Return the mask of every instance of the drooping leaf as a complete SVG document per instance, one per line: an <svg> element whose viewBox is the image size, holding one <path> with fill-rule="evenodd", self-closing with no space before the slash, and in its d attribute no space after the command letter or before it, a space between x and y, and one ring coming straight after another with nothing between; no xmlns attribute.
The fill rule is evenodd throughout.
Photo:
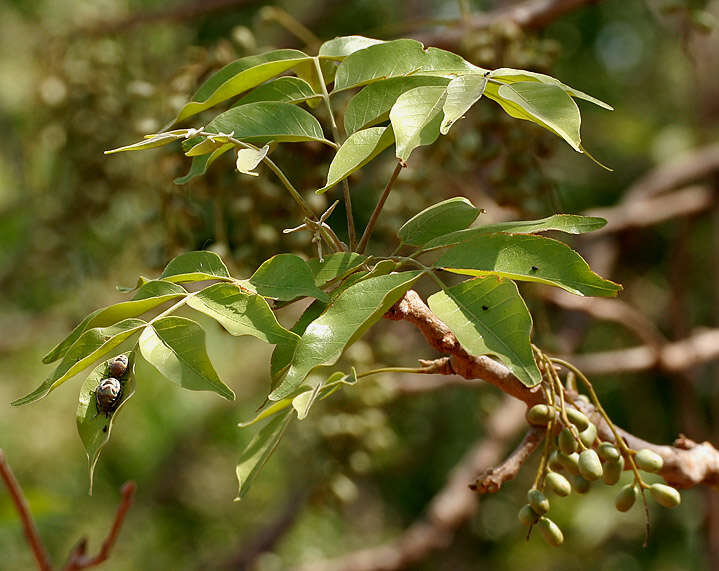
<svg viewBox="0 0 719 571"><path fill-rule="evenodd" d="M480 212L469 200L463 197L456 197L438 203L425 209L406 222L398 231L398 235L404 244L422 246L436 237L467 228L477 217Z"/></svg>
<svg viewBox="0 0 719 571"><path fill-rule="evenodd" d="M150 310L169 301L178 299L188 294L181 286L166 281L152 280L140 286L132 300L116 304L96 310L89 315L64 339L42 358L43 363L48 364L64 356L68 350L80 337L88 329L98 327L106 327L128 318L140 316Z"/></svg>
<svg viewBox="0 0 719 571"><path fill-rule="evenodd" d="M538 220L505 222L485 225L473 228L448 233L431 240L424 244L425 248L433 248L447 246L461 243L480 235L498 232L515 233L534 233L548 231L559 231L574 234L578 234L595 231L606 225L606 220L602 218L563 214L557 214Z"/></svg>
<svg viewBox="0 0 719 571"><path fill-rule="evenodd" d="M377 44L382 43L384 41L357 35L336 37L323 43L319 49L318 56L340 60L359 50Z"/></svg>
<svg viewBox="0 0 719 571"><path fill-rule="evenodd" d="M300 339L290 365L277 386L269 396L269 400L279 400L288 396L303 382L305 378L315 367L334 364L338 360L345 348L353 342L375 323L411 286L421 275L420 271L409 271L366 279L346 289L331 302L320 316L309 324Z"/></svg>
<svg viewBox="0 0 719 571"><path fill-rule="evenodd" d="M92 496L94 470L102 449L109 441L114 421L120 410L135 393L136 385L134 374L134 352L124 353L128 358L128 371L120 380L122 387L122 392L119 403L114 411L108 415L98 410L95 396L97 388L101 381L109 376L107 361L98 365L90 374L84 382L80 390L78 406L76 412L76 422L79 435L85 448L88 460L89 476L89 492Z"/></svg>
<svg viewBox="0 0 719 571"><path fill-rule="evenodd" d="M139 346L143 358L165 378L188 390L210 390L229 400L233 400L235 396L233 391L220 380L206 352L204 331L196 322L182 317L170 316L158 319L145 329L140 337Z"/></svg>
<svg viewBox="0 0 719 571"><path fill-rule="evenodd" d="M134 151L150 149L166 145L184 137L186 130L183 129L172 132L161 133L133 144L106 151L103 154L111 154L128 151Z"/></svg>
<svg viewBox="0 0 719 571"><path fill-rule="evenodd" d="M487 83L487 77L481 74L468 74L453 78L447 86L447 93L443 108L444 116L440 128L440 134L447 134L451 126L467 112L481 97L485 90Z"/></svg>
<svg viewBox="0 0 719 571"><path fill-rule="evenodd" d="M317 257L306 261L314 276L314 282L317 287L321 287L331 281L345 276L364 263L367 258L367 256L352 252L337 252L321 260Z"/></svg>
<svg viewBox="0 0 719 571"><path fill-rule="evenodd" d="M328 295L315 285L315 280L312 271L305 261L293 254L286 253L277 255L265 261L248 280L258 294L284 301L306 296L314 297L319 300L328 301Z"/></svg>
<svg viewBox="0 0 719 571"><path fill-rule="evenodd" d="M322 97L319 94L315 93L311 85L306 81L297 77L289 76L283 76L268 82L255 88L249 93L238 100L233 106L234 107L251 103L266 101L274 101L295 104L303 102L309 99Z"/></svg>
<svg viewBox="0 0 719 571"><path fill-rule="evenodd" d="M176 257L168 263L160 277L163 280L171 282L189 282L219 279L229 279L230 275L228 269L216 253L208 251L193 251L184 253Z"/></svg>
<svg viewBox="0 0 719 571"><path fill-rule="evenodd" d="M489 83L485 91L486 96L495 100L510 116L534 122L561 137L578 152L582 152L581 146L580 129L581 118L578 107L572 98L560 87L552 85L534 82L518 82L510 84L503 84L499 86Z"/></svg>
<svg viewBox="0 0 719 571"><path fill-rule="evenodd" d="M371 161L394 142L394 136L391 126L385 127L373 127L356 132L349 136L336 153L329 168L326 185L315 192L324 193Z"/></svg>
<svg viewBox="0 0 719 571"><path fill-rule="evenodd" d="M215 319L231 334L236 336L250 335L271 344L296 342L299 338L296 334L292 333L280 325L266 301L262 296L249 293L235 284L229 283L218 283L208 287L189 297L187 301L187 305Z"/></svg>
<svg viewBox="0 0 719 571"><path fill-rule="evenodd" d="M446 86L449 82L448 78L427 76L409 76L391 78L373 83L366 86L348 102L344 115L344 123L345 129L348 134L355 132L388 120L390 111L399 96L412 89L423 86Z"/></svg>
<svg viewBox="0 0 719 571"><path fill-rule="evenodd" d="M541 382L541 375L534 360L530 339L532 324L531 316L513 281L492 276L464 281L458 285L436 293L428 298L428 303L430 308L452 331L463 346L474 355L490 354L498 356L525 385L533 386Z"/></svg>
<svg viewBox="0 0 719 571"><path fill-rule="evenodd" d="M496 233L478 236L451 249L441 256L434 266L456 273L478 276L495 275L521 281L531 281L559 287L577 295L613 297L622 289L620 285L602 278L591 270L585 260L567 245L554 239L533 235Z"/></svg>
<svg viewBox="0 0 719 571"><path fill-rule="evenodd" d="M115 325L107 327L90 329L84 332L67 351L63 359L52 374L45 379L41 385L29 394L12 402L12 406L19 406L33 402L43 397L111 351L134 334L139 332L148 324L144 321L137 319L126 319Z"/></svg>
<svg viewBox="0 0 719 571"><path fill-rule="evenodd" d="M195 115L219 103L242 93L294 67L298 64L309 59L308 55L296 50L285 50L273 50L263 54L242 58L227 65L209 77L197 90L190 101L181 110L173 122L176 123Z"/></svg>
<svg viewBox="0 0 719 571"><path fill-rule="evenodd" d="M410 90L402 94L391 109L389 117L393 128L396 142L396 157L402 161L406 162L414 149L420 146L432 144L439 136L439 129L442 118L442 110L446 96L446 88L438 86L425 86Z"/></svg>
<svg viewBox="0 0 719 571"><path fill-rule="evenodd" d="M192 157L190 169L184 176L175 178L173 182L178 185L186 184L196 177L204 175L207 170L212 163L223 154L231 149L235 148L235 145L231 143L227 143L214 150L212 153L200 156Z"/></svg>
<svg viewBox="0 0 719 571"><path fill-rule="evenodd" d="M292 410L288 411L272 419L256 434L241 455L236 470L239 486L238 496L234 501L238 501L245 496L253 482L279 443L292 418Z"/></svg>

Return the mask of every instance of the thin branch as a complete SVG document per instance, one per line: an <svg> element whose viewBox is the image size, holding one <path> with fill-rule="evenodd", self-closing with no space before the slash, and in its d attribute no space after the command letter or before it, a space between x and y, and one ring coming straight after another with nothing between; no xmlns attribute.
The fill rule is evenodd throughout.
<svg viewBox="0 0 719 571"><path fill-rule="evenodd" d="M27 541L30 546L38 566L41 571L51 571L52 567L49 558L40 538L28 504L21 487L15 477L10 467L5 458L3 451L0 448L0 474L8 490L12 501L21 520L25 536Z"/></svg>
<svg viewBox="0 0 719 571"><path fill-rule="evenodd" d="M362 236L356 251L359 253L363 253L368 243L382 209L391 191L393 185L399 175L403 165L399 160L380 198L373 212Z"/></svg>

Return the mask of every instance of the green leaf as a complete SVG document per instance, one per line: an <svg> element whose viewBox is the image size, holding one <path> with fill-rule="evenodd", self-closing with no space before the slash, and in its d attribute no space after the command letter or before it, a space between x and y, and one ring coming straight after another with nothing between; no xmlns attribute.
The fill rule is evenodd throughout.
<svg viewBox="0 0 719 571"><path fill-rule="evenodd" d="M206 352L204 331L196 322L182 317L171 316L158 319L144 330L139 341L139 346L142 357L165 378L188 390L210 390L229 400L235 399L234 392L220 380Z"/></svg>
<svg viewBox="0 0 719 571"><path fill-rule="evenodd" d="M577 295L613 297L622 289L620 285L602 278L592 271L584 259L564 243L553 239L532 235L496 233L478 236L449 250L436 262L435 266L457 273L478 276L495 275L521 281L531 281L559 287Z"/></svg>
<svg viewBox="0 0 719 571"><path fill-rule="evenodd" d="M344 115L344 122L345 130L349 134L388 120L390 111L399 96L412 89L423 86L446 86L450 80L441 77L419 76L409 76L391 78L367 85L348 102Z"/></svg>
<svg viewBox="0 0 719 571"><path fill-rule="evenodd" d="M442 118L442 110L446 96L446 88L437 86L427 86L413 89L402 94L397 100L390 112L390 120L394 131L396 142L396 155L399 160L406 162L414 149L420 146L432 144L439 137L439 129Z"/></svg>
<svg viewBox="0 0 719 571"><path fill-rule="evenodd" d="M289 76L283 76L268 82L255 88L249 93L238 100L232 107L235 107L251 103L273 101L295 104L303 102L309 99L322 97L315 93L311 85L306 81L297 77Z"/></svg>
<svg viewBox="0 0 719 571"><path fill-rule="evenodd" d="M318 55L322 57L340 60L348 56L357 51L373 45L382 43L384 41L357 35L336 37L323 43L319 49Z"/></svg>
<svg viewBox="0 0 719 571"><path fill-rule="evenodd" d="M529 312L514 282L493 276L465 281L458 285L430 296L428 302L430 308L452 331L463 346L474 355L490 354L498 356L525 385L533 386L541 382L541 375L534 360L530 339L532 320Z"/></svg>
<svg viewBox="0 0 719 571"><path fill-rule="evenodd" d="M581 153L580 125L581 121L579 110L575 102L563 89L558 86L532 82L516 82L518 83L500 85L497 90L497 84L488 84L485 92L488 97L497 101L510 116L534 122L561 137L577 151Z"/></svg>
<svg viewBox="0 0 719 571"><path fill-rule="evenodd" d="M120 152L144 150L158 147L166 145L184 137L187 131L184 129L183 129L172 132L161 133L133 144L110 150L105 151L104 154L112 154Z"/></svg>
<svg viewBox="0 0 719 571"><path fill-rule="evenodd" d="M128 318L141 315L152 309L169 301L183 297L188 294L182 287L166 281L150 280L139 288L132 300L123 302L96 310L86 317L70 334L43 357L42 362L48 364L64 356L68 350L80 337L86 330L96 327L106 327Z"/></svg>
<svg viewBox="0 0 719 571"><path fill-rule="evenodd" d="M33 402L43 397L108 353L134 334L139 332L148 324L144 321L137 319L127 319L115 325L107 327L90 329L84 332L68 350L63 359L52 374L36 389L29 394L12 402L12 406L19 406Z"/></svg>
<svg viewBox="0 0 719 571"><path fill-rule="evenodd" d="M337 252L321 260L318 258L312 258L306 262L314 276L314 282L317 287L321 287L329 282L338 278L344 277L363 264L367 256L352 252Z"/></svg>
<svg viewBox="0 0 719 571"><path fill-rule="evenodd" d="M186 184L196 177L204 175L211 164L224 153L235 147L233 143L228 143L221 146L210 153L200 156L194 156L191 163L190 170L182 177L175 178L173 182L178 185Z"/></svg>
<svg viewBox="0 0 719 571"><path fill-rule="evenodd" d="M447 86L447 93L443 108L444 118L440 127L440 133L446 135L452 125L466 113L481 97L485 90L487 83L487 79L484 75L478 74L468 74L452 79Z"/></svg>
<svg viewBox="0 0 719 571"><path fill-rule="evenodd" d="M319 195L325 192L371 161L394 142L394 135L391 126L385 127L373 127L356 132L349 136L339 149L331 162L328 173L326 185L316 191Z"/></svg>
<svg viewBox="0 0 719 571"><path fill-rule="evenodd" d="M309 56L297 50L275 50L263 54L242 58L227 65L207 79L194 94L191 101L184 106L172 123L177 123L254 87L282 73L291 69L300 63L309 60Z"/></svg>
<svg viewBox="0 0 719 571"><path fill-rule="evenodd" d="M606 225L606 220L602 218L563 214L556 214L546 218L530 221L518 221L490 224L445 234L427 242L424 246L426 249L448 246L461 243L480 235L498 232L515 233L533 233L547 231L559 231L574 234L579 234L594 231Z"/></svg>
<svg viewBox="0 0 719 571"><path fill-rule="evenodd" d="M260 295L277 299L281 301L286 301L301 297L308 296L325 301L329 299L326 293L319 289L315 284L315 280L312 271L305 261L293 254L286 253L277 255L265 261L256 271L248 281Z"/></svg>
<svg viewBox="0 0 719 571"><path fill-rule="evenodd" d="M236 336L251 335L270 344L287 343L295 342L300 338L280 325L266 301L262 296L249 293L243 290L237 285L229 283L217 283L202 290L186 299L188 306L209 316L216 320L231 334Z"/></svg>
<svg viewBox="0 0 719 571"><path fill-rule="evenodd" d="M588 101L608 110L613 110L613 107L594 97L571 87L550 76L544 74L523 70L508 68L500 68L492 71L489 75L492 79L498 80L507 83L534 81L541 82L547 84L559 86L571 96Z"/></svg>
<svg viewBox="0 0 719 571"><path fill-rule="evenodd" d="M242 453L236 471L239 484L238 496L234 501L239 501L245 496L253 482L279 443L292 418L292 411L290 410L285 413L277 416L268 422L254 437Z"/></svg>
<svg viewBox="0 0 719 571"><path fill-rule="evenodd" d="M168 263L160 277L162 279L171 282L189 282L219 279L229 279L230 275L228 269L216 253L208 251L193 251L184 253L176 257Z"/></svg>
<svg viewBox="0 0 719 571"><path fill-rule="evenodd" d="M119 411L134 394L136 389L136 385L134 373L134 352L128 352L124 354L128 357L128 371L120 381L122 385L122 393L119 404L113 413L108 417L97 409L95 392L101 381L109 376L108 369L108 361L98 365L90 374L84 382L80 391L79 400L76 415L76 421L78 432L87 453L89 472L89 492L92 496L94 470L102 449L109 441L114 421Z"/></svg>
<svg viewBox="0 0 719 571"><path fill-rule="evenodd" d="M392 77L411 75L429 75L449 77L466 73L487 71L473 65L454 53L431 47L425 49L419 41L408 39L400 39L370 46L355 52L346 58L338 68L334 85L334 92L363 85Z"/></svg>
<svg viewBox="0 0 719 571"><path fill-rule="evenodd" d="M480 212L469 200L463 197L455 197L428 207L407 221L398 231L398 236L404 244L422 246L437 237L459 230L465 229L476 219Z"/></svg>
<svg viewBox="0 0 719 571"><path fill-rule="evenodd" d="M281 379L279 384L269 396L269 400L279 400L288 396L303 382L305 378L315 367L334 364L338 360L345 348L367 331L411 286L422 273L418 271L410 271L375 277L360 282L346 289L330 303L322 314L308 325L300 339L290 366Z"/></svg>

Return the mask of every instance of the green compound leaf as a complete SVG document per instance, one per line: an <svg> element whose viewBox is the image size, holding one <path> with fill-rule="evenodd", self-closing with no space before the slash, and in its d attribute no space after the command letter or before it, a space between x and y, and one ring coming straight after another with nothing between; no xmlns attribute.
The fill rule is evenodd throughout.
<svg viewBox="0 0 719 571"><path fill-rule="evenodd" d="M187 252L176 257L168 263L160 277L163 280L171 282L191 282L218 279L230 279L229 271L218 255L213 252L207 251L195 251L191 252Z"/></svg>
<svg viewBox="0 0 719 571"><path fill-rule="evenodd" d="M338 252L326 257L321 261L317 258L313 258L307 261L307 264L310 268L314 276L314 282L317 287L321 287L333 280L344 277L363 264L367 256L352 252Z"/></svg>
<svg viewBox="0 0 719 571"><path fill-rule="evenodd" d="M217 283L202 290L186 299L188 306L209 316L216 320L231 334L237 336L250 335L271 344L296 342L300 337L292 333L280 325L265 299L261 296L247 292L237 285L229 283Z"/></svg>
<svg viewBox="0 0 719 571"><path fill-rule="evenodd" d="M316 191L319 195L327 191L375 158L383 151L394 143L394 134L392 128L388 127L373 127L356 132L349 136L336 153L329 168L326 185Z"/></svg>
<svg viewBox="0 0 719 571"><path fill-rule="evenodd" d="M255 88L249 93L238 100L232 107L235 107L251 103L262 102L282 102L296 104L315 98L321 97L320 94L315 93L311 85L306 81L297 77L289 76L283 76L268 82Z"/></svg>
<svg viewBox="0 0 719 571"><path fill-rule="evenodd" d="M421 76L409 76L392 78L376 82L366 86L349 101L344 114L344 123L345 129L348 134L355 132L388 120L390 111L399 96L408 91L417 87L428 86L446 86L450 80L441 77Z"/></svg>
<svg viewBox="0 0 719 571"><path fill-rule="evenodd" d="M373 45L382 43L384 41L357 35L336 37L323 43L319 49L318 55L325 58L341 60L355 52Z"/></svg>
<svg viewBox="0 0 719 571"><path fill-rule="evenodd" d="M148 324L144 321L139 319L126 319L112 326L101 328L95 328L85 331L68 350L63 359L52 374L36 389L29 394L10 403L14 406L19 406L33 402L43 397L111 351L134 334L139 332Z"/></svg>
<svg viewBox="0 0 719 571"><path fill-rule="evenodd" d="M102 449L109 441L114 421L120 410L135 393L136 387L134 372L134 352L128 352L124 354L128 357L128 371L120 380L122 387L122 392L119 405L109 416L97 410L95 392L101 381L109 376L107 361L96 367L86 379L81 387L76 415L77 430L85 448L88 460L89 476L89 492L92 496L94 470Z"/></svg>
<svg viewBox="0 0 719 571"><path fill-rule="evenodd" d="M185 105L172 123L177 123L208 109L219 103L242 93L312 58L297 50L273 50L272 51L259 55L242 58L227 65L209 77L192 96L192 100Z"/></svg>
<svg viewBox="0 0 719 571"><path fill-rule="evenodd" d="M88 315L73 331L46 355L42 359L43 363L48 364L64 356L68 350L80 337L88 329L98 327L106 327L128 318L138 316L166 302L184 297L187 293L182 287L166 281L150 280L139 287L132 300L101 308Z"/></svg>
<svg viewBox="0 0 719 571"><path fill-rule="evenodd" d="M446 323L463 346L474 355L488 354L498 356L526 386L533 386L541 382L541 375L534 360L530 339L532 320L529 312L514 282L493 276L465 281L458 285L430 296L428 300L429 307L440 319Z"/></svg>
<svg viewBox="0 0 719 571"><path fill-rule="evenodd" d="M312 271L305 261L293 254L286 253L277 255L265 261L248 280L258 294L283 301L288 301L300 297L309 296L324 301L328 301L328 295L315 285L315 279Z"/></svg>
<svg viewBox="0 0 719 571"><path fill-rule="evenodd" d="M455 197L430 206L407 221L398 231L398 236L405 245L423 246L428 242L449 233L465 229L476 219L480 212L469 200L463 197Z"/></svg>
<svg viewBox="0 0 719 571"><path fill-rule="evenodd" d="M279 400L288 396L300 386L306 377L315 367L334 364L348 346L368 330L411 286L422 274L418 271L409 271L370 278L351 286L334 298L321 315L309 324L300 339L290 365L277 386L269 396L269 400Z"/></svg>
<svg viewBox="0 0 719 571"><path fill-rule="evenodd" d="M140 337L139 344L140 352L145 361L166 379L188 390L207 390L212 391L229 400L235 399L234 392L220 380L206 352L204 331L196 322L182 317L171 316L158 319L145 329Z"/></svg>
<svg viewBox="0 0 719 571"><path fill-rule="evenodd" d="M466 113L481 97L485 90L487 83L487 78L481 74L468 74L452 79L447 86L447 93L443 108L444 116L440 128L440 133L446 135L452 125Z"/></svg>
<svg viewBox="0 0 719 571"><path fill-rule="evenodd" d="M442 111L446 96L446 88L439 86L426 86L412 89L402 94L391 109L389 116L394 132L396 143L396 155L399 160L406 162L414 149L420 146L432 144L440 134L439 129L442 118Z"/></svg>
<svg viewBox="0 0 719 571"><path fill-rule="evenodd" d="M559 231L574 234L578 234L595 231L606 225L606 220L598 217L590 217L578 215L557 214L539 220L506 222L486 225L445 234L425 243L425 249L448 246L461 243L480 235L498 232L515 233L534 233L548 231Z"/></svg>
<svg viewBox="0 0 719 571"><path fill-rule="evenodd" d="M515 280L536 282L559 287L577 295L589 296L614 297L622 289L620 285L602 278L591 270L585 260L567 245L554 239L531 235L496 233L478 236L453 248L440 257L434 266L456 273L477 276L495 275Z"/></svg>
<svg viewBox="0 0 719 571"><path fill-rule="evenodd" d="M245 496L254 480L278 445L293 416L291 409L272 419L263 427L257 433L242 453L236 469L236 473L239 484L239 491L235 501L239 501Z"/></svg>
<svg viewBox="0 0 719 571"><path fill-rule="evenodd" d="M207 170L215 160L228 151L236 146L230 142L217 148L213 151L211 153L199 156L193 156L190 169L184 176L175 178L173 182L178 185L182 185L187 183L197 177L204 175Z"/></svg>

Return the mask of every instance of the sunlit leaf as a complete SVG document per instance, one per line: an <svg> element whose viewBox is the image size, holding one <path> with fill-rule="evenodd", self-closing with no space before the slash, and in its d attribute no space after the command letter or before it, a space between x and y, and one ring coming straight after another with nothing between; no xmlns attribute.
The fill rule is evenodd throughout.
<svg viewBox="0 0 719 571"><path fill-rule="evenodd" d="M319 49L318 55L327 58L331 58L340 60L359 50L377 44L382 43L384 41L357 35L336 37L323 43Z"/></svg>
<svg viewBox="0 0 719 571"><path fill-rule="evenodd" d="M319 94L315 93L311 85L306 81L297 77L289 76L283 76L268 82L255 88L249 93L238 100L233 106L234 107L251 103L270 101L282 102L295 104L303 102L309 99L321 97Z"/></svg>
<svg viewBox="0 0 719 571"><path fill-rule="evenodd" d="M184 253L176 257L168 263L160 277L164 280L171 282L190 282L217 279L230 279L229 271L218 255L213 252L207 251L193 251Z"/></svg>
<svg viewBox="0 0 719 571"><path fill-rule="evenodd" d="M396 157L402 161L406 162L414 149L420 146L428 145L434 142L439 136L439 129L442 118L442 110L446 96L446 88L438 86L426 86L416 88L403 93L397 100L390 112L389 116L394 132L396 143Z"/></svg>
<svg viewBox="0 0 719 571"><path fill-rule="evenodd" d="M310 268L314 276L315 285L320 288L331 281L345 276L364 263L368 256L366 256L352 252L338 252L329 256L325 256L322 261L318 258L313 258L307 261L307 264Z"/></svg>
<svg viewBox="0 0 719 571"><path fill-rule="evenodd" d="M112 154L120 152L144 150L158 147L166 145L184 137L186 130L182 129L174 132L161 133L150 138L145 139L136 143L107 151L103 154Z"/></svg>
<svg viewBox="0 0 719 571"><path fill-rule="evenodd" d="M420 246L439 236L467 228L477 217L480 211L467 199L463 197L455 197L428 207L407 221L398 231L398 235L402 242L409 245Z"/></svg>
<svg viewBox="0 0 719 571"><path fill-rule="evenodd" d="M277 255L265 261L256 271L248 281L255 289L258 294L284 301L292 300L298 297L310 296L320 300L328 301L327 294L316 286L314 276L310 268L304 260L293 254L286 253Z"/></svg>
<svg viewBox="0 0 719 571"><path fill-rule="evenodd" d="M484 75L478 74L468 74L452 79L447 86L447 93L443 108L444 116L440 128L440 134L447 134L451 126L467 112L481 97L487 85L487 79Z"/></svg>

